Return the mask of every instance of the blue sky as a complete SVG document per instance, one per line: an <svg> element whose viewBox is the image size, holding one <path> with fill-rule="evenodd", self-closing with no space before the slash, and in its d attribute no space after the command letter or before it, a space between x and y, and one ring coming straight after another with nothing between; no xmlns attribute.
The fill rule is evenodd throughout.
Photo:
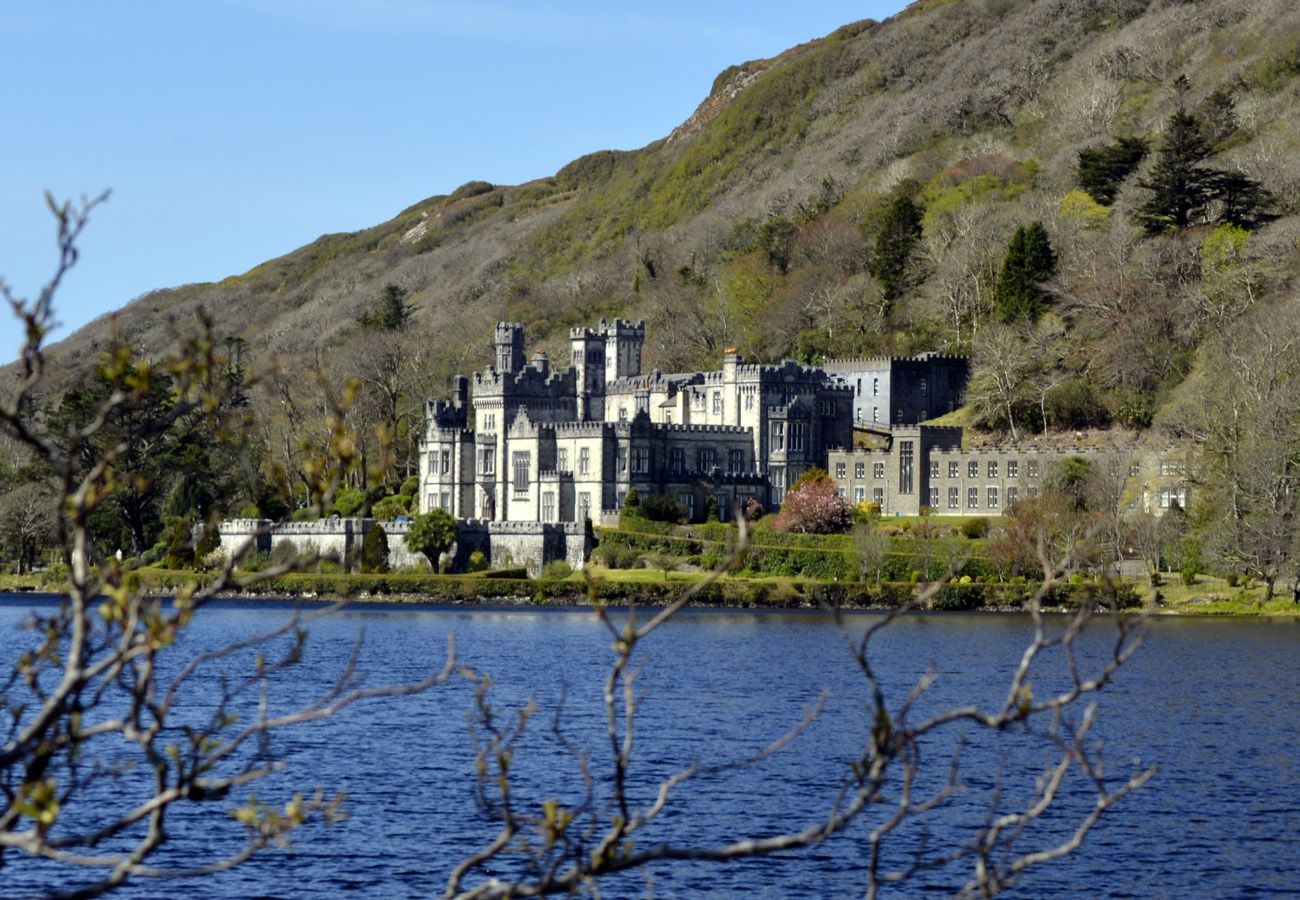
<svg viewBox="0 0 1300 900"><path fill-rule="evenodd" d="M64 199L113 190L83 239L81 261L59 296L61 335L153 288L220 279L303 245L323 233L350 231L379 223L411 204L475 178L513 184L550 174L577 156L604 148L636 148L664 136L703 100L715 75L728 65L770 55L860 18L884 18L905 6L903 0L828 0L804 5L764 0L630 4L573 0L527 3L520 0L126 0L20 0L0 6L0 103L7 131L0 153L0 273L21 297L35 294L54 262L53 227L42 192ZM0 315L0 359L17 351L18 331Z"/></svg>

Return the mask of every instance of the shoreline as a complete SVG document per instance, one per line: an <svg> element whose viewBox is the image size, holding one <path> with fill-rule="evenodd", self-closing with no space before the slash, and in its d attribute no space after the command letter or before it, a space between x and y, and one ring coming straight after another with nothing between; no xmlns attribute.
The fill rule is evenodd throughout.
<svg viewBox="0 0 1300 900"><path fill-rule="evenodd" d="M442 595L418 592L335 594L306 591L268 591L226 592L213 599L218 603L329 606L334 604L412 607L520 610L586 611L595 608L597 601L576 592L541 598L535 593L464 594ZM695 598L684 609L746 612L833 613L836 609L856 613L885 613L897 607L887 603L829 602L801 596L761 601ZM1251 608L1229 610L1206 608L1210 603L1152 607L1145 605L1117 610L1128 615L1148 615L1154 618L1258 619L1300 619L1300 606L1278 609ZM37 586L17 588L0 587L0 605L15 606L35 600L41 605L53 605L63 597L61 592ZM952 614L1025 615L1030 611L1021 605L994 605L963 609L945 608L916 608L907 614ZM612 596L605 601L608 607L662 608L673 601L673 597L651 596ZM1074 613L1074 608L1067 605L1045 605L1041 611L1055 615ZM149 589L144 593L153 598L170 599L175 593L167 589ZM1113 611L1107 606L1097 606L1096 613L1103 614Z"/></svg>

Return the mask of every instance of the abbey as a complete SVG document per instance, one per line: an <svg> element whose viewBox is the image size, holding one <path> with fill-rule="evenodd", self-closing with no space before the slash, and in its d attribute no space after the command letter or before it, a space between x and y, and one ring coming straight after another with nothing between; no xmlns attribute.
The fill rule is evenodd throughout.
<svg viewBox="0 0 1300 900"><path fill-rule="evenodd" d="M823 370L788 361L775 365L746 364L737 351L727 350L719 371L686 373L641 372L645 325L616 319L571 331L569 368L554 372L543 352L526 359L522 325L503 322L496 327L496 366L474 375L472 380L458 375L451 400L428 402L421 448L420 512L443 508L457 518L505 522L599 522L617 513L629 490L678 498L694 516L713 504L724 518L737 502L755 501L770 509L779 508L787 485L809 468L824 466L830 449L852 447L854 389Z"/></svg>

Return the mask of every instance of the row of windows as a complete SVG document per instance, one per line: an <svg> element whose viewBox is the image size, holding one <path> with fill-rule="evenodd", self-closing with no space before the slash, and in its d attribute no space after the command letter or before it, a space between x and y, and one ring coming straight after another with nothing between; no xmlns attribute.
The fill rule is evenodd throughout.
<svg viewBox="0 0 1300 900"><path fill-rule="evenodd" d="M800 422L772 422L771 427L771 448L773 452L781 452L787 450L791 452L802 452L806 449L807 433L807 424Z"/></svg>
<svg viewBox="0 0 1300 900"><path fill-rule="evenodd" d="M966 490L966 509L1000 509L1000 489L995 486L988 486L983 496L986 503L982 508L980 488L972 486ZM961 495L960 488L950 487L947 492L947 505L949 509L961 509ZM941 495L939 486L929 488L928 506L935 509L940 508ZM853 502L858 505L866 500L866 486L853 486L852 491ZM1019 499L1019 490L1015 487L1007 487L1005 494L1005 504L1009 507ZM884 497L883 488L875 486L872 490L872 502L883 505ZM1027 496L1035 496L1038 489L1030 486L1027 490ZM841 498L845 498L845 488L839 488Z"/></svg>
<svg viewBox="0 0 1300 900"><path fill-rule="evenodd" d="M516 452L511 455L516 493L526 492L529 479L530 452ZM631 450L631 475L647 475L651 469L651 448L634 446ZM718 464L717 450L713 448L700 448L695 452L696 471L707 472ZM748 470L743 449L730 449L727 456L727 474L746 474ZM479 449L479 475L495 475L496 448L484 447ZM671 448L669 454L669 469L674 474L686 473L686 452L684 448ZM578 475L590 475L591 463L590 447L579 447L578 452ZM627 473L629 464L628 447L615 447L615 465L618 473ZM558 448L557 453L557 466L560 471L570 472L568 448ZM450 472L450 456L448 451L443 451L443 473Z"/></svg>
<svg viewBox="0 0 1300 900"><path fill-rule="evenodd" d="M1006 478L1020 478L1020 462L1013 460L1006 463ZM885 479L885 463L882 461L872 462L872 478ZM1026 476L1032 478L1039 476L1038 460L1027 460L1025 468ZM988 461L985 468L988 478L999 478L999 461ZM980 478L980 465L978 461L970 461L967 465L967 478ZM960 478L960 462L950 461L947 467L947 477L952 478ZM931 478L939 478L941 474L941 466L939 461L931 460L929 464L929 474ZM866 478L866 462L854 462L854 478ZM838 461L835 465L835 477L842 479L846 477L848 464Z"/></svg>

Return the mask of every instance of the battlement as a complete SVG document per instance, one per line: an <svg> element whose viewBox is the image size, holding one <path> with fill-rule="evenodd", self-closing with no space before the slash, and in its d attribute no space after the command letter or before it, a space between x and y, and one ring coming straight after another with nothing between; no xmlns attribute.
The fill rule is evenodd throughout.
<svg viewBox="0 0 1300 900"><path fill-rule="evenodd" d="M691 433L727 435L751 435L752 429L746 426L703 424L676 424L658 423L653 426L656 430L660 430L672 433Z"/></svg>

